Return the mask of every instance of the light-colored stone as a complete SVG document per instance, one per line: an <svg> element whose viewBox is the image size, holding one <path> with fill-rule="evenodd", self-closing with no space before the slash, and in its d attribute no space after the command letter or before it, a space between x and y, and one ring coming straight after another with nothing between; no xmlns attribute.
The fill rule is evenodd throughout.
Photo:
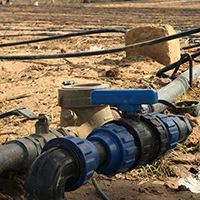
<svg viewBox="0 0 200 200"><path fill-rule="evenodd" d="M129 49L125 52L127 57L132 55L136 53L143 55L148 56L160 63L164 65L168 65L177 61L180 59L180 46L179 39L176 39L152 45L146 45L142 47L136 47ZM148 26L140 27L132 29L126 33L125 38L125 45L128 45L146 41L154 39L171 35L176 33L172 26L168 25L150 25Z"/></svg>

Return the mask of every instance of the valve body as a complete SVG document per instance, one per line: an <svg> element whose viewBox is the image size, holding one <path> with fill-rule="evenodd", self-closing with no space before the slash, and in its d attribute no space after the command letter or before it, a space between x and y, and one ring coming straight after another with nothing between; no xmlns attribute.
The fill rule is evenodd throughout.
<svg viewBox="0 0 200 200"><path fill-rule="evenodd" d="M27 174L25 185L25 199L30 200L43 200L64 199L64 191L71 191L76 189L86 183L89 178L91 178L94 172L106 175L114 175L117 173L128 171L151 162L164 156L170 153L173 148L175 148L178 142L184 142L192 131L192 122L185 116L172 115L168 116L156 113L146 114L139 113L142 103L153 104L157 102L157 92L154 90L113 90L109 91L105 90L100 91L96 90L91 93L92 102L96 104L109 104L117 106L122 113L122 118L117 120L110 121L100 127L93 129L86 139L82 139L77 137L69 136L53 139L44 146L42 155L37 158L29 170ZM45 181L49 184L44 184L41 174L47 174ZM49 168L45 167L50 165L55 168ZM57 151L57 156L55 156Z"/></svg>
<svg viewBox="0 0 200 200"><path fill-rule="evenodd" d="M106 175L114 175L117 173L128 171L140 166L151 162L167 154L169 154L179 141L183 142L192 131L192 125L189 119L183 116L168 116L154 113L147 115L139 115L139 120L129 118L125 118L109 122L101 127L94 129L85 140L77 137L69 136L54 139L48 142L43 149L42 155L37 158L29 170L26 178L25 187L25 196L27 200L38 199L49 200L54 199L55 194L60 194L58 200L64 199L64 191L71 191L76 189L85 184L89 178L91 178L94 172ZM48 170L44 167L51 165L56 154L55 162L61 161L60 168L52 169L50 166ZM37 179L43 179L42 176L38 176L38 174L48 174L45 180L48 184L44 184L44 180L40 181ZM59 151L57 150L65 152L66 158L65 156L60 159L57 158L61 155L55 153ZM71 170L71 179L66 179L65 176ZM58 175L53 171L58 171L62 174L63 178ZM72 169L68 169L69 165L74 167ZM67 160L66 166L62 163ZM63 179L65 179L65 184L63 183ZM182 123L177 124L180 120Z"/></svg>

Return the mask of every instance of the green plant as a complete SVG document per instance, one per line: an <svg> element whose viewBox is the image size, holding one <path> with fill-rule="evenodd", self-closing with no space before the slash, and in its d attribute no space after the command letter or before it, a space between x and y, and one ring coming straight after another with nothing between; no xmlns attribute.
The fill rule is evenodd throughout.
<svg viewBox="0 0 200 200"><path fill-rule="evenodd" d="M38 93L43 93L44 91L40 89L38 89Z"/></svg>
<svg viewBox="0 0 200 200"><path fill-rule="evenodd" d="M81 138L80 137L80 134L78 130L76 132L77 137Z"/></svg>
<svg viewBox="0 0 200 200"><path fill-rule="evenodd" d="M189 152L193 152L193 148L190 147L190 148L183 144L178 143L177 146L180 150L181 150L186 154Z"/></svg>
<svg viewBox="0 0 200 200"><path fill-rule="evenodd" d="M187 98L186 94L186 90L183 84L182 85L184 93L184 100L188 99Z"/></svg>
<svg viewBox="0 0 200 200"><path fill-rule="evenodd" d="M148 164L146 165L150 171L152 176L154 175L154 173L151 167L152 166L149 166Z"/></svg>
<svg viewBox="0 0 200 200"><path fill-rule="evenodd" d="M55 115L52 113L51 112L51 117L50 124L59 124L60 119L59 121L60 118L60 115Z"/></svg>
<svg viewBox="0 0 200 200"><path fill-rule="evenodd" d="M52 90L55 94L56 98L58 98L58 91L56 91L53 87Z"/></svg>
<svg viewBox="0 0 200 200"><path fill-rule="evenodd" d="M155 178L161 181L163 181L167 179L168 177L172 177L177 176L174 169L174 165L173 164L169 158L164 158L159 160L158 160L154 162L150 165L148 164L145 166L141 166L141 168L137 169L136 169L138 176L144 179L146 178L148 181Z"/></svg>
<svg viewBox="0 0 200 200"><path fill-rule="evenodd" d="M127 83L127 77L126 77L123 82L123 86L125 86Z"/></svg>
<svg viewBox="0 0 200 200"><path fill-rule="evenodd" d="M1 113L5 113L7 111L5 109L1 108Z"/></svg>
<svg viewBox="0 0 200 200"><path fill-rule="evenodd" d="M31 135L31 131L30 131L25 127L23 125L23 127L28 134L29 135Z"/></svg>

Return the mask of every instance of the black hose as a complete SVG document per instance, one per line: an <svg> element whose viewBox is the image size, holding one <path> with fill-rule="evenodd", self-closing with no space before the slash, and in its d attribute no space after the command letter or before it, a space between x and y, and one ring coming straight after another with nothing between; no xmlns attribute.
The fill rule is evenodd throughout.
<svg viewBox="0 0 200 200"><path fill-rule="evenodd" d="M156 73L156 76L160 78L164 75L164 72L168 71L175 68L179 62L178 60L177 62L176 62L161 69ZM195 52L197 53L191 54L192 59L193 59L199 56L200 55L200 51ZM183 61L182 59L182 64L188 61L189 61L189 57L184 57Z"/></svg>
<svg viewBox="0 0 200 200"><path fill-rule="evenodd" d="M112 53L119 52L123 51L131 47L125 47L117 48L105 50L95 51L83 52L69 53L65 54L61 54L43 55L31 55L13 56L0 56L0 59L13 60L23 60L40 59L47 59L64 58L76 57L89 56L100 55Z"/></svg>
<svg viewBox="0 0 200 200"><path fill-rule="evenodd" d="M78 31L82 28L78 28L74 29L76 28L70 29L56 28L51 28L53 27L49 28L45 28L41 29L43 28L39 29L40 28L32 29L27 29L29 28L23 29L17 28L13 28L7 27L9 28L0 28L0 31L16 31L14 32L19 31L28 31L32 32L41 31L51 31L49 32L54 31L68 31L66 32L73 31ZM93 28L88 28L91 29Z"/></svg>
<svg viewBox="0 0 200 200"><path fill-rule="evenodd" d="M84 162L77 149L64 143L58 144L52 147L50 146L38 157L35 160L28 171L25 182L25 200L64 200L64 191L71 191L75 189L85 183L86 177L90 177L93 173L92 166L91 157L86 157L91 153L91 149L87 147L84 151ZM100 167L106 161L107 157L107 152L105 147L100 142L96 141L91 141L96 148L98 152L99 161L98 164ZM79 141L77 144L82 145L81 148L85 148L82 142ZM83 164L87 161L87 165Z"/></svg>
<svg viewBox="0 0 200 200"><path fill-rule="evenodd" d="M13 37L28 36L48 36L52 35L51 36L56 34L50 33L33 33L27 34L29 33L25 34L20 34L6 35L0 35L0 37L4 37L2 38L9 37Z"/></svg>
<svg viewBox="0 0 200 200"><path fill-rule="evenodd" d="M182 50L185 50L193 48L198 47L200 46L200 43L197 44L188 46L182 48Z"/></svg>
<svg viewBox="0 0 200 200"><path fill-rule="evenodd" d="M199 63L200 61L200 59L192 59L196 62Z"/></svg>
<svg viewBox="0 0 200 200"><path fill-rule="evenodd" d="M199 28L191 29L191 30L179 33L164 37L151 40L139 43L128 45L124 47L110 49L97 51L81 52L65 54L61 54L45 55L31 55L13 56L0 56L0 59L15 60L19 60L36 59L44 59L61 58L74 57L89 56L106 54L111 53L119 52L124 51L131 48L137 47L141 47L147 45L156 44L162 42L171 40L179 38L187 35L192 34L199 32L200 32L200 26Z"/></svg>
<svg viewBox="0 0 200 200"><path fill-rule="evenodd" d="M89 34L103 33L112 32L117 32L126 33L126 30L125 29L117 28L106 28L104 29L90 30L78 32L66 34L60 35L56 35L48 37L36 39L23 41L8 43L0 44L0 47L12 46L26 44L32 43L45 41L57 39L63 38L67 38L75 36L79 36Z"/></svg>
<svg viewBox="0 0 200 200"><path fill-rule="evenodd" d="M55 147L46 151L37 158L28 171L26 178L25 185L25 196L24 200L63 200L65 199L64 195L65 187L70 186L79 178L80 172L80 162L75 152L68 148L68 150L60 148Z"/></svg>
<svg viewBox="0 0 200 200"><path fill-rule="evenodd" d="M191 35L188 37L193 38L200 38L200 35Z"/></svg>
<svg viewBox="0 0 200 200"><path fill-rule="evenodd" d="M191 55L188 53L184 53L186 54L182 54L180 59L176 67L175 68L174 72L173 73L170 78L173 79L174 79L177 72L185 57L189 60L189 75L190 73L189 79L189 83L191 88L192 88L193 82L192 76L193 72L193 64L192 60L193 60Z"/></svg>

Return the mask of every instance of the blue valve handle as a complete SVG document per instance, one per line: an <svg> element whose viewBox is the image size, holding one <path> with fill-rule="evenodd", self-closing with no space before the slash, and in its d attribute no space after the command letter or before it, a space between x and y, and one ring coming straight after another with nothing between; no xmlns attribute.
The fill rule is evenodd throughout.
<svg viewBox="0 0 200 200"><path fill-rule="evenodd" d="M101 104L114 105L118 107L118 109L124 112L127 112L128 115L132 115L135 111L139 111L141 109L141 105L144 104L154 104L158 102L158 95L156 90L152 89L133 89L131 90L95 90L91 92L91 103L94 104Z"/></svg>

